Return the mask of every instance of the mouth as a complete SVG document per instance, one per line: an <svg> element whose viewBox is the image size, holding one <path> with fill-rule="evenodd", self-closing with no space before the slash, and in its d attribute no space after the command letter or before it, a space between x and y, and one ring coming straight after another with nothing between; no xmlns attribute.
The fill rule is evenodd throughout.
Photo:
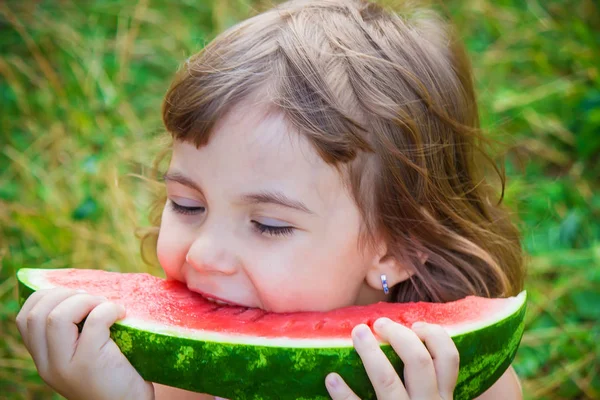
<svg viewBox="0 0 600 400"><path fill-rule="evenodd" d="M231 306L234 304L230 303L208 296L203 296L204 298L210 302L220 305Z"/></svg>
<svg viewBox="0 0 600 400"><path fill-rule="evenodd" d="M206 300L212 303L219 305L226 306L239 307L243 307L245 306L235 303L231 302L213 295L211 294L205 293L192 288L188 289L192 291L199 294L201 296Z"/></svg>

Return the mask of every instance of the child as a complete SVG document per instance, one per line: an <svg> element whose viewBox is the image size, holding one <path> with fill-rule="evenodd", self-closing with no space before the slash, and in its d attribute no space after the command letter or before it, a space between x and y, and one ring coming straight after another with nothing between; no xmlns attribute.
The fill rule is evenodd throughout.
<svg viewBox="0 0 600 400"><path fill-rule="evenodd" d="M520 292L523 282L523 267L517 230L496 202L483 176L482 142L472 81L465 52L441 19L427 10L406 10L400 17L364 0L291 1L237 25L219 36L180 70L166 96L163 111L164 122L173 139L171 162L165 177L167 197L162 213L156 252L167 277L184 282L191 289L214 301L278 311L322 310L381 301L449 301L469 295L508 296ZM16 323L43 379L68 399L210 399L214 398L145 382L129 364L109 336L109 326L125 315L125 310L102 299L67 289L36 292L24 305ZM352 337L379 399L451 399L458 372L458 353L447 333L437 325L419 324L409 328L381 318L372 329L382 340L390 342L405 364L405 386L378 347L373 331L363 324L354 328ZM511 368L481 399L521 399L519 383ZM333 370L324 383L333 399L356 399L347 383ZM75 324L88 316L80 336Z"/></svg>

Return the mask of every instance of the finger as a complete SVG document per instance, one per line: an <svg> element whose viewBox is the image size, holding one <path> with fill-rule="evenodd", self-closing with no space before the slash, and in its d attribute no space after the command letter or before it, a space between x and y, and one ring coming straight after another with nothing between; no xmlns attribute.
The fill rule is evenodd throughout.
<svg viewBox="0 0 600 400"><path fill-rule="evenodd" d="M21 335L26 347L29 349L27 333L28 333L27 326L27 319L31 310L50 290L49 288L44 290L40 290L35 292L29 296L21 308L21 309L16 318L17 327Z"/></svg>
<svg viewBox="0 0 600 400"><path fill-rule="evenodd" d="M334 400L360 400L360 399L343 380L337 373L331 373L326 377L325 384L330 396Z"/></svg>
<svg viewBox="0 0 600 400"><path fill-rule="evenodd" d="M388 399L408 399L408 394L397 373L386 356L381 349L379 343L368 326L364 324L360 324L355 327L352 332L353 343L362 361L379 400Z"/></svg>
<svg viewBox="0 0 600 400"><path fill-rule="evenodd" d="M28 314L31 309L35 306L39 300L47 294L52 291L56 291L56 289L42 289L44 290L39 290L31 294L26 300L21 309L19 314Z"/></svg>
<svg viewBox="0 0 600 400"><path fill-rule="evenodd" d="M50 313L47 320L46 338L48 345L48 357L51 364L56 365L65 365L70 362L73 356L79 335L77 324L85 318L92 310L106 299L98 296L94 296L87 294L77 294L66 299L56 306Z"/></svg>
<svg viewBox="0 0 600 400"><path fill-rule="evenodd" d="M125 307L114 303L104 302L92 310L88 316L86 322L79 338L78 351L80 347L86 351L98 352L110 339L110 328L116 321L125 317Z"/></svg>
<svg viewBox="0 0 600 400"><path fill-rule="evenodd" d="M411 399L430 399L439 397L435 372L433 361L426 347L415 333L410 329L392 321L387 318L380 318L375 322L374 327L377 334L384 340L389 342L404 364L404 374L406 390Z"/></svg>
<svg viewBox="0 0 600 400"><path fill-rule="evenodd" d="M26 323L26 332L28 349L32 356L38 370L43 370L47 366L48 358L46 335L47 317L54 308L64 300L77 292L71 289L55 289L43 294L40 298L27 314Z"/></svg>
<svg viewBox="0 0 600 400"><path fill-rule="evenodd" d="M419 338L424 341L432 357L437 378L437 382L440 396L444 399L452 399L454 390L458 376L460 361L459 353L454 342L443 328L437 325L422 323L416 323L412 328Z"/></svg>

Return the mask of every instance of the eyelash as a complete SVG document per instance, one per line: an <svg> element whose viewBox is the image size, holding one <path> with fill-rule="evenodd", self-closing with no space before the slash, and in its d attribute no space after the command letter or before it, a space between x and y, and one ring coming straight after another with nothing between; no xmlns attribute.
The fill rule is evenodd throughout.
<svg viewBox="0 0 600 400"><path fill-rule="evenodd" d="M295 228L288 226L279 227L267 225L262 224L256 221L251 221L257 231L261 234L266 234L272 236L284 236L291 235ZM189 207L183 206L171 201L171 206L174 212L185 215L193 215L198 214L204 211L206 209L203 207Z"/></svg>
<svg viewBox="0 0 600 400"><path fill-rule="evenodd" d="M256 221L252 221L252 222L259 233L263 234L267 234L271 236L284 236L293 234L294 228L287 226L279 227L271 226L262 224Z"/></svg>
<svg viewBox="0 0 600 400"><path fill-rule="evenodd" d="M197 214L204 211L204 207L188 207L180 205L172 201L171 202L171 206L174 212L185 215L192 215Z"/></svg>

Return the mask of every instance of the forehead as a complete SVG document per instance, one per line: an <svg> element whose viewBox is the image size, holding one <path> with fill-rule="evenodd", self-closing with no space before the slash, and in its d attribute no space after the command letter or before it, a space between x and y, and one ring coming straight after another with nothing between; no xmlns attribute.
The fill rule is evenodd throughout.
<svg viewBox="0 0 600 400"><path fill-rule="evenodd" d="M301 197L303 201L320 202L325 206L336 203L336 199L345 192L343 181L338 170L323 160L306 137L296 132L279 112L267 112L259 105L244 104L234 108L216 124L209 141L205 146L197 148L192 144L179 142L175 143L171 168L179 170L205 186L215 183L229 194L262 190L280 190L289 195Z"/></svg>

